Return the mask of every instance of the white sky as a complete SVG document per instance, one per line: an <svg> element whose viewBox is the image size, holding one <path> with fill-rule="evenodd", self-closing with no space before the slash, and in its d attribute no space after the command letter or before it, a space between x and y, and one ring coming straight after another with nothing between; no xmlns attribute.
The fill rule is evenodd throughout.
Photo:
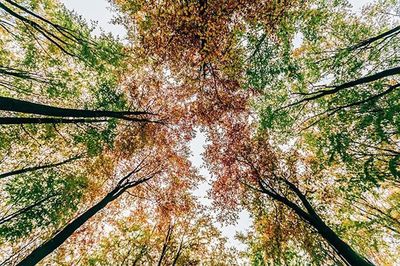
<svg viewBox="0 0 400 266"><path fill-rule="evenodd" d="M113 25L111 22L113 15L110 5L107 0L58 0L61 2L70 10L74 10L85 19L89 21L96 21L99 28L96 29L95 34L99 34L102 28L106 32L111 32L114 36L118 36L123 39L126 35L126 33L123 27L118 25ZM241 212L237 225L233 226L222 226L218 224L217 225L222 231L223 235L229 238L229 245L242 249L246 248L241 243L234 238L236 231L246 231L252 223L247 212ZM204 146L206 142L204 134L198 133L195 139L190 143L192 154L191 161L195 167L199 168L201 174L209 180L210 176L209 172L203 166L202 154L204 150ZM200 198L201 203L207 206L210 206L211 202L207 197L207 192L210 187L209 181L204 183L193 193ZM354 11L360 11L365 4L373 2L372 0L349 0L353 7Z"/></svg>
<svg viewBox="0 0 400 266"><path fill-rule="evenodd" d="M82 16L85 20L97 22L98 28L96 29L95 34L99 34L102 28L106 32L111 32L114 36L118 36L122 38L127 34L123 26L111 24L111 20L113 19L114 14L112 11L111 4L106 0L58 0L62 3L70 10L74 10L77 14Z"/></svg>

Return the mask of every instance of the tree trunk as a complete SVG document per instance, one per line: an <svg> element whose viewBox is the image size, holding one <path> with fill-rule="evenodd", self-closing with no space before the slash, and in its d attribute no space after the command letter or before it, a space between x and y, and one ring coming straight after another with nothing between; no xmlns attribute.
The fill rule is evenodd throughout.
<svg viewBox="0 0 400 266"><path fill-rule="evenodd" d="M396 26L396 27L389 30L378 35L362 41L359 43L355 45L348 48L346 49L349 51L353 51L362 47L367 46L374 42L383 38L386 38L391 35L397 35L400 31L400 26Z"/></svg>
<svg viewBox="0 0 400 266"><path fill-rule="evenodd" d="M142 245L141 249L139 253L136 257L132 264L132 266L136 266L136 264L140 261L143 256L145 252L145 249L147 249L147 246L146 245Z"/></svg>
<svg viewBox="0 0 400 266"><path fill-rule="evenodd" d="M344 89L346 89L360 85L366 84L384 78L400 74L400 67L395 67L393 68L384 70L380 72L370 75L362 77L358 79L347 82L340 85L334 86L334 88L329 90L322 90L311 94L316 94L313 96L307 97L297 103L297 104L305 101L309 101L313 100L329 95L336 93Z"/></svg>
<svg viewBox="0 0 400 266"><path fill-rule="evenodd" d="M282 203L292 210L302 219L309 223L335 250L340 257L350 265L355 266L373 266L374 264L356 252L345 242L322 220L306 197L299 189L296 185L285 179L281 178L282 181L295 193L302 203L306 210L302 208L296 203L292 201L287 197L279 194L265 187L260 179L258 183L262 192L273 199Z"/></svg>
<svg viewBox="0 0 400 266"><path fill-rule="evenodd" d="M348 264L356 266L370 266L375 265L369 261L355 251L345 242L327 225L323 221L320 217L313 217L310 223L318 232L336 251Z"/></svg>
<svg viewBox="0 0 400 266"><path fill-rule="evenodd" d="M122 194L121 188L117 186L114 190L109 193L99 202L82 214L75 219L59 232L51 239L38 247L34 250L26 257L16 265L20 266L30 266L35 265L65 242L73 233L93 216L107 206L111 202L117 198Z"/></svg>
<svg viewBox="0 0 400 266"><path fill-rule="evenodd" d="M366 76L362 77L358 79L347 82L340 85L332 86L327 87L333 87L332 89L322 90L310 93L306 93L304 98L300 100L295 102L279 108L278 110L286 109L286 108L298 105L302 103L311 101L333 94L337 93L342 90L365 84L379 80L385 78L400 74L400 67L396 67L384 70L380 72ZM391 85L392 89L383 93L383 95L388 93L398 87L396 86L392 87Z"/></svg>
<svg viewBox="0 0 400 266"><path fill-rule="evenodd" d="M32 167L28 167L12 171L0 174L0 179L3 178L15 175L39 170L44 169L56 167L76 160L81 158L81 156L76 156L63 161L58 163L41 165Z"/></svg>
<svg viewBox="0 0 400 266"><path fill-rule="evenodd" d="M180 242L179 247L177 251L176 255L172 264L172 266L175 266L176 265L179 258L181 254L183 243L183 236Z"/></svg>
<svg viewBox="0 0 400 266"><path fill-rule="evenodd" d="M168 228L167 234L165 239L164 242L161 254L157 265L160 266L162 265L162 262L167 250L168 246L168 244L170 240L172 233L173 227L171 224Z"/></svg>
<svg viewBox="0 0 400 266"><path fill-rule="evenodd" d="M106 122L109 120L105 119L84 119L86 118L79 119L57 118L46 118L24 117L0 117L0 125L13 125L34 124L69 124L90 123L99 123ZM142 119L144 123L145 120Z"/></svg>
<svg viewBox="0 0 400 266"><path fill-rule="evenodd" d="M148 112L140 111L132 111L134 112L127 111L121 112L113 111L91 110L76 109L55 107L51 106L34 103L22 100L15 99L6 97L0 97L0 110L15 112L26 113L40 115L60 117L77 117L84 118L105 117L120 118L118 119L132 120L129 116L134 115L138 115L149 114Z"/></svg>
<svg viewBox="0 0 400 266"><path fill-rule="evenodd" d="M8 222L14 218L28 211L29 211L45 202L46 201L59 195L60 194L54 194L56 195L51 195L44 198L32 204L17 211L12 214L8 215L1 219L0 220L0 225Z"/></svg>
<svg viewBox="0 0 400 266"><path fill-rule="evenodd" d="M25 24L30 26L38 32L45 38L56 46L62 51L68 55L73 57L78 55L68 51L68 43L62 38L61 38L54 33L48 30L33 20L27 18L19 14L15 11L0 2L0 8L8 13L15 18L19 20ZM13 1L5 0L10 4L28 13L33 16L42 20L48 23L54 27L58 26L50 22L51 21L46 20L34 13L25 8L24 8ZM57 29L59 33L62 33L61 27ZM63 37L68 37L65 33Z"/></svg>

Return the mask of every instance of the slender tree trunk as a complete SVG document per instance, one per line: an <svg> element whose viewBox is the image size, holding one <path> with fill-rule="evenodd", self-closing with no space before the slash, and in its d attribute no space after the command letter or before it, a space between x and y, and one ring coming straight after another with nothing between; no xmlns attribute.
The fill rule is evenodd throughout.
<svg viewBox="0 0 400 266"><path fill-rule="evenodd" d="M28 167L12 171L0 174L0 179L3 178L15 175L39 170L44 169L60 166L65 164L76 160L82 157L80 156L76 156L63 161L58 163L51 164L47 164L33 167Z"/></svg>
<svg viewBox="0 0 400 266"><path fill-rule="evenodd" d="M42 77L39 76L29 72L21 70L11 68L2 66L0 66L0 73L1 75L5 75L15 77L22 79L31 80L39 82L47 83L51 80L46 80L46 78Z"/></svg>
<svg viewBox="0 0 400 266"><path fill-rule="evenodd" d="M16 217L40 205L46 201L59 195L57 194L53 195L51 195L44 198L38 201L33 204L23 208L1 219L0 220L0 225L10 221L11 220Z"/></svg>
<svg viewBox="0 0 400 266"><path fill-rule="evenodd" d="M76 109L55 107L41 104L34 103L22 100L6 97L0 97L0 110L40 115L60 117L77 117L84 118L105 117L109 117L123 119L128 120L132 119L128 116L137 115L149 114L148 112L140 111L127 111L121 112L113 111L91 110Z"/></svg>
<svg viewBox="0 0 400 266"><path fill-rule="evenodd" d="M80 215L60 231L53 236L52 238L35 249L26 257L16 265L21 266L30 266L35 265L65 242L74 232L90 219L90 218L103 209L111 202L118 198L121 195L128 189L139 185L149 180L161 171L154 172L145 178L141 178L135 181L129 181L129 178L134 174L138 172L142 169L141 166L144 161L143 159L142 162L137 165L134 170L120 180L115 188L110 192L99 202Z"/></svg>
<svg viewBox="0 0 400 266"><path fill-rule="evenodd" d="M337 91L344 89L371 82L387 77L400 74L400 67L395 67L393 68L384 70L380 72L367 76L339 85L335 87Z"/></svg>
<svg viewBox="0 0 400 266"><path fill-rule="evenodd" d="M17 9L15 11L8 7L2 3L0 3L0 8L24 23L24 24L29 25L42 35L49 41L55 45L62 51L68 55L74 57L79 57L78 55L72 52L68 51L68 47L71 44L66 41L71 41L76 44L84 44L84 43L93 45L94 43L89 40L84 39L80 37L78 33L73 31L58 24L56 24L37 14L33 12L14 1L8 0L4 1L8 3ZM38 23L39 21L53 27L55 31L48 30L47 28ZM17 11L35 17L35 20L29 19L28 16L23 16L17 13Z"/></svg>
<svg viewBox="0 0 400 266"><path fill-rule="evenodd" d="M2 9L17 19L23 22L25 25L29 25L44 36L46 39L55 45L61 50L65 53L71 56L75 56L74 54L66 50L63 46L67 46L68 44L62 39L53 33L49 31L34 21L23 16L19 14L7 6L0 2L0 8ZM15 2L10 1L6 2L13 3ZM12 5L16 6L15 4Z"/></svg>
<svg viewBox="0 0 400 266"><path fill-rule="evenodd" d="M170 240L172 233L173 227L174 226L170 225L167 232L166 238L165 238L161 254L157 265L160 266L162 265L163 257L164 259L168 246L168 244Z"/></svg>
<svg viewBox="0 0 400 266"><path fill-rule="evenodd" d="M175 266L181 254L183 243L183 237L180 242L179 247L177 251L176 255L172 264L172 266Z"/></svg>
<svg viewBox="0 0 400 266"><path fill-rule="evenodd" d="M349 265L356 266L373 266L374 264L369 261L354 250L335 233L320 217L316 212L304 194L292 183L282 178L281 179L297 196L300 200L304 206L306 210L303 210L300 206L289 199L285 196L277 194L276 191L269 190L267 187L266 188L260 180L259 185L262 191L273 199L282 203L291 209L301 218L310 224L335 250L340 257L346 261Z"/></svg>
<svg viewBox="0 0 400 266"><path fill-rule="evenodd" d="M307 97L297 103L314 100L322 97L336 93L344 89L347 89L352 87L369 83L384 78L400 74L400 67L395 67L393 68L384 70L380 72L370 75L362 77L358 79L347 82L340 85L334 86L334 88L329 90L322 90L318 92L313 96Z"/></svg>
<svg viewBox="0 0 400 266"><path fill-rule="evenodd" d="M139 253L136 257L132 264L132 266L136 266L136 265L140 260L143 256L145 252L145 249L147 249L147 246L146 245L142 245L141 249Z"/></svg>
<svg viewBox="0 0 400 266"><path fill-rule="evenodd" d="M279 108L278 110L281 110L290 107L298 105L302 103L311 101L333 94L337 93L342 90L369 83L385 78L400 74L400 67L396 67L384 70L380 72L359 78L360 79L353 80L339 85L333 86L329 86L333 89L320 90L315 92L304 94L304 98L300 100L295 102ZM382 93L382 95L379 94L375 97L380 97L384 95L389 93L399 86L395 85L390 87L390 89Z"/></svg>
<svg viewBox="0 0 400 266"><path fill-rule="evenodd" d="M395 35L399 33L400 31L400 26L396 26L396 27L389 30L378 35L362 41L359 43L355 45L348 48L347 49L348 51L352 51L362 47L365 46L367 46L374 42L383 38L386 38L391 35Z"/></svg>
<svg viewBox="0 0 400 266"><path fill-rule="evenodd" d="M75 219L59 232L51 239L38 247L34 250L25 258L16 265L20 266L30 266L35 265L65 242L75 231L85 223L93 216L107 206L111 202L120 196L123 192L120 187L117 186L114 190L109 193L99 202L86 211Z"/></svg>

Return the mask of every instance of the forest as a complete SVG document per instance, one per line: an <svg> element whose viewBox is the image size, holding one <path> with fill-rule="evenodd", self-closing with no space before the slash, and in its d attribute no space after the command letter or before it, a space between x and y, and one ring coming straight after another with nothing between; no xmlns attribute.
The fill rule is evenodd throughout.
<svg viewBox="0 0 400 266"><path fill-rule="evenodd" d="M113 23L124 28L127 37L121 38L106 32L94 34L96 26L58 0L0 0L0 266L13 265L78 265L101 266L109 265L206 266L328 265L400 265L400 0L374 0L356 12L346 0L108 0L114 13ZM193 142L200 133L205 137L202 168L193 164ZM235 238L244 248L234 244L221 227L237 228ZM242 231L237 221L243 212L250 214L248 228ZM210 184L206 194L210 205L194 192L205 184ZM201 168L209 171L210 177L203 176Z"/></svg>

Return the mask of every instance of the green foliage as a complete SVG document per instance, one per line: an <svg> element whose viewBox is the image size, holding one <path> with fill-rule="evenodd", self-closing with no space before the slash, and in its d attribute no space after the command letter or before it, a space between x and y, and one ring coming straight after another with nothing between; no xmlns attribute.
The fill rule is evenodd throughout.
<svg viewBox="0 0 400 266"><path fill-rule="evenodd" d="M88 25L83 18L68 10L57 1L49 0L15 1L22 6L51 22L47 23L7 3L14 11L38 24L51 35L58 45L46 38L44 34L27 23L23 23L0 8L2 19L0 30L0 71L15 71L17 75L0 74L0 95L58 107L82 109L118 111L126 111L128 104L124 94L117 89L120 72L124 67L125 56L123 45L110 35L93 36L94 27ZM12 176L0 180L2 199L1 210L4 214L3 218L13 214L18 214L10 220L0 225L0 233L1 241L11 241L23 238L41 230L51 231L65 224L78 209L81 198L87 190L91 173L90 165L81 165L77 168L69 163L67 167L40 170ZM117 129L117 119L111 119L106 122L95 124L52 124L0 125L0 152L1 174L26 167L33 167L61 161L79 155L95 158L100 155L105 148L112 150ZM14 113L0 111L0 116L33 117L29 114Z"/></svg>
<svg viewBox="0 0 400 266"><path fill-rule="evenodd" d="M267 15L258 11L267 1L224 1L219 9L218 0L203 6L202 1L164 2L160 5L145 1L114 0L120 14L119 21L128 27L131 44L125 45L110 35L93 36L94 27L55 0L20 0L19 4L48 19L49 23L20 10L21 14L42 26L42 30L18 20L0 8L0 95L51 106L89 110L126 111L133 109L131 100L159 111L158 117L167 123L135 127L115 118L97 123L0 125L0 174L80 157L73 163L0 178L0 245L8 250L18 250L29 241L36 245L35 235L45 240L118 184L157 173L157 181L129 190L99 215L90 218L93 223L86 227L74 249L64 243L52 257L53 263L95 265L157 263L164 246L168 245L163 263L168 266L177 258L178 265L236 265L238 256L235 250L226 248L226 240L214 226L210 216L190 211L203 209L181 195L194 187L198 177L188 161L188 141L198 125L207 133L209 144L205 154L210 161L209 166L217 177L212 193L221 198L216 204L227 210L246 208L252 215L253 227L239 237L248 247L243 256L252 265L341 265L341 259L316 230L317 226L303 217L319 217L356 251L386 265L397 262L400 210L400 158L398 133L400 129L400 104L399 75L391 75L354 86L338 89L340 85L396 67L400 61L400 32L367 45L360 42L395 27L400 21L389 14L400 7L398 1L382 0L365 9L362 15L353 14L345 0L317 0L304 3L284 3L288 8L278 9L276 26L274 8ZM302 191L319 215L301 216L280 197L309 212L303 197L282 179L287 179ZM120 183L114 178L140 160L145 159L134 174ZM263 194L253 188L265 175L272 192ZM249 153L257 134L264 136L256 153ZM0 116L40 117L29 113L4 112ZM110 232L95 232L96 226L112 228ZM275 165L285 170L276 178ZM173 228L170 239L165 241L168 228ZM95 220L108 214L109 220ZM258 170L266 165L267 171Z"/></svg>
<svg viewBox="0 0 400 266"><path fill-rule="evenodd" d="M346 165L349 176L361 176L360 182L369 182L376 185L383 180L398 180L396 173L399 168L397 136L399 129L399 103L400 91L396 89L389 91L388 87L400 82L395 75L368 83L355 86L321 97L310 100L302 100L338 85L397 66L399 45L400 41L398 34L354 50L349 49L364 40L377 35L394 27L395 23L391 17L383 14L379 24L370 20L377 15L369 10L386 5L386 10L395 7L386 2L377 4L364 12L363 17L358 17L347 11L347 3L338 1L334 2L318 1L308 8L296 11L284 21L277 34L278 40L262 36L252 35L248 37L249 49L255 51L247 71L247 86L256 89L262 93L262 99L255 104L259 111L262 130L267 130L278 143L284 144L294 138L299 138L300 148L312 150L321 156L321 161L327 166L340 162Z"/></svg>
<svg viewBox="0 0 400 266"><path fill-rule="evenodd" d="M7 204L12 207L10 213L18 212L20 210L24 210L14 218L0 225L0 237L8 241L17 239L26 236L36 229L42 228L46 229L50 226L57 227L65 222L76 211L84 190L87 186L87 179L79 176L63 175L59 172L53 171L38 171L27 174L19 175L5 184L4 191L8 194L7 199ZM31 208L27 207L34 206Z"/></svg>
<svg viewBox="0 0 400 266"><path fill-rule="evenodd" d="M17 76L2 76L0 91L0 95L61 107L83 109L121 111L126 110L128 105L123 93L117 91L120 70L124 67L125 56L122 45L110 35L92 36L93 27L88 26L86 22L79 16L65 8L57 2L40 0L41 1L20 1L20 5L51 21L57 28L45 23L39 19L22 13L26 17L39 24L60 40L60 47L47 39L38 31L26 24L16 21L13 30L15 34L10 31L2 31L0 65L9 67L21 74ZM0 133L2 151L6 152L6 141L10 138L6 135L11 135L15 137L14 141L28 147L33 142L59 142L60 138L66 142L64 148L68 149L71 143L84 143L90 156L98 155L105 145L112 148L117 124L116 120L111 120L107 123L102 123L95 126L89 126L84 124L80 126L72 125L46 125L24 126L22 131L18 126L7 127L5 131ZM14 21L10 15L4 12L4 18L8 21ZM29 138L24 138L19 134L24 131L29 134ZM61 34L60 28L65 29L66 35ZM5 24L5 29L10 26ZM58 146L58 150L64 147Z"/></svg>
<svg viewBox="0 0 400 266"><path fill-rule="evenodd" d="M107 127L103 130L100 130L92 128L88 129L85 133L79 133L73 137L76 143L84 143L87 148L87 152L89 156L94 156L98 155L102 152L104 147L110 148L114 147L113 146L115 135L115 130L117 123L115 119L114 119L107 123Z"/></svg>

